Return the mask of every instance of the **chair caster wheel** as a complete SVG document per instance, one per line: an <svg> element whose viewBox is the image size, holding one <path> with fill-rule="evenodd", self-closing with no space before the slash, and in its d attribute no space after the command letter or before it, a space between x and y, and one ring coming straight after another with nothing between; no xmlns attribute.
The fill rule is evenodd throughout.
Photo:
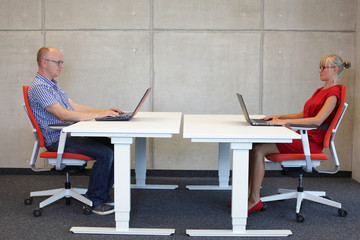
<svg viewBox="0 0 360 240"><path fill-rule="evenodd" d="M260 209L261 212L266 211L267 207L267 204L265 203L263 203L263 206L261 210Z"/></svg>
<svg viewBox="0 0 360 240"><path fill-rule="evenodd" d="M42 209L40 208L33 211L34 218L35 217L40 217L42 214Z"/></svg>
<svg viewBox="0 0 360 240"><path fill-rule="evenodd" d="M91 207L87 206L83 206L83 214L86 215L91 215L92 214L92 210Z"/></svg>
<svg viewBox="0 0 360 240"><path fill-rule="evenodd" d="M304 222L305 219L304 218L301 214L297 213L296 216L296 221L298 222L302 222L300 223Z"/></svg>
<svg viewBox="0 0 360 240"><path fill-rule="evenodd" d="M32 197L28 197L30 198L25 199L24 203L26 204L24 205L31 205L33 201L33 198Z"/></svg>
<svg viewBox="0 0 360 240"><path fill-rule="evenodd" d="M338 215L341 217L346 217L347 215L347 211L341 208L342 209L338 209Z"/></svg>

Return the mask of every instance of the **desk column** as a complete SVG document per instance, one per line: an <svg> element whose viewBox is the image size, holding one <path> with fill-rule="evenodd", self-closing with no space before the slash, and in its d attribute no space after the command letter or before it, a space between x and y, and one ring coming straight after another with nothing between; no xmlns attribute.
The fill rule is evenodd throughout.
<svg viewBox="0 0 360 240"><path fill-rule="evenodd" d="M139 138L139 137L135 139L135 168L136 184L135 186L145 187L146 183L146 138Z"/></svg>
<svg viewBox="0 0 360 240"><path fill-rule="evenodd" d="M233 232L238 233L245 232L246 230L248 203L248 180L249 158L249 150L252 149L252 143L231 143L231 148L233 152L233 163L232 186L232 218Z"/></svg>
<svg viewBox="0 0 360 240"><path fill-rule="evenodd" d="M131 190L130 186L131 182L130 170L131 166L131 145L133 142L133 138L118 138L114 137L112 140L112 144L114 144L114 191L115 213L116 231L128 231L129 229L130 212L131 204Z"/></svg>
<svg viewBox="0 0 360 240"><path fill-rule="evenodd" d="M230 165L230 148L228 143L219 143L219 158L218 169L219 185L220 189L222 188L227 189L231 189L231 187L229 187Z"/></svg>

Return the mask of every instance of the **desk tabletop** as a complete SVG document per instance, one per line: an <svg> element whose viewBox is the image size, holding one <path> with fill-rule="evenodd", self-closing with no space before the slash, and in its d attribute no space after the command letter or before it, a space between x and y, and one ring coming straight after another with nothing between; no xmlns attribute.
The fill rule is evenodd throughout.
<svg viewBox="0 0 360 240"><path fill-rule="evenodd" d="M264 142L262 143L271 142L292 142L292 139L299 139L302 137L295 132L283 126L252 126L246 122L243 115L184 115L184 123L183 138L191 138L193 142Z"/></svg>
<svg viewBox="0 0 360 240"><path fill-rule="evenodd" d="M63 132L71 133L71 135L80 136L127 136L125 137L140 136L147 137L151 135L157 136L157 134L179 134L182 115L182 112L139 112L134 118L129 121L82 121L65 128L63 128Z"/></svg>

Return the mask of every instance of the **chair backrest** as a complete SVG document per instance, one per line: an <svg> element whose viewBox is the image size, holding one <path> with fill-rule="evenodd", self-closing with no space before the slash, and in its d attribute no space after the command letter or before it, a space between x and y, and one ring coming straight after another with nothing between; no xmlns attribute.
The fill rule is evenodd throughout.
<svg viewBox="0 0 360 240"><path fill-rule="evenodd" d="M341 94L340 99L339 106L335 114L334 118L331 123L325 135L323 145L324 148L329 148L333 134L334 130L336 131L339 125L342 115L345 103L346 93L346 85L340 85L341 90Z"/></svg>
<svg viewBox="0 0 360 240"><path fill-rule="evenodd" d="M49 171L52 169L42 168L36 168L36 161L39 154L40 148L45 147L45 143L43 135L41 130L31 109L28 96L28 92L29 86L23 85L24 105L24 109L27 115L31 125L33 129L33 133L35 138L35 142L34 144L33 151L30 162L30 166L32 170L37 172L44 171ZM45 151L40 153L40 157L48 159L49 164L56 166L56 170L61 170L66 166L84 166L87 161L95 160L92 157L81 154L65 152L62 154L58 154L58 152L53 152Z"/></svg>
<svg viewBox="0 0 360 240"><path fill-rule="evenodd" d="M24 101L28 116L29 116L31 123L33 127L36 131L36 135L37 135L40 147L45 147L45 141L41 130L31 109L28 97L28 92L29 86L24 85L23 87L23 91Z"/></svg>

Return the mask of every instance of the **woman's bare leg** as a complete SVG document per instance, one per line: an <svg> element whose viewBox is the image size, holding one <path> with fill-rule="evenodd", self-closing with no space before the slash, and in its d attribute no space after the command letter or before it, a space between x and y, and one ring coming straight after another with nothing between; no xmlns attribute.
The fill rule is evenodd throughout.
<svg viewBox="0 0 360 240"><path fill-rule="evenodd" d="M276 144L271 143L269 144L254 144L252 149L249 154L249 188L248 205L248 209L250 209L257 204L260 200L260 190L264 176L265 172L265 156L271 154L280 153L276 145Z"/></svg>

